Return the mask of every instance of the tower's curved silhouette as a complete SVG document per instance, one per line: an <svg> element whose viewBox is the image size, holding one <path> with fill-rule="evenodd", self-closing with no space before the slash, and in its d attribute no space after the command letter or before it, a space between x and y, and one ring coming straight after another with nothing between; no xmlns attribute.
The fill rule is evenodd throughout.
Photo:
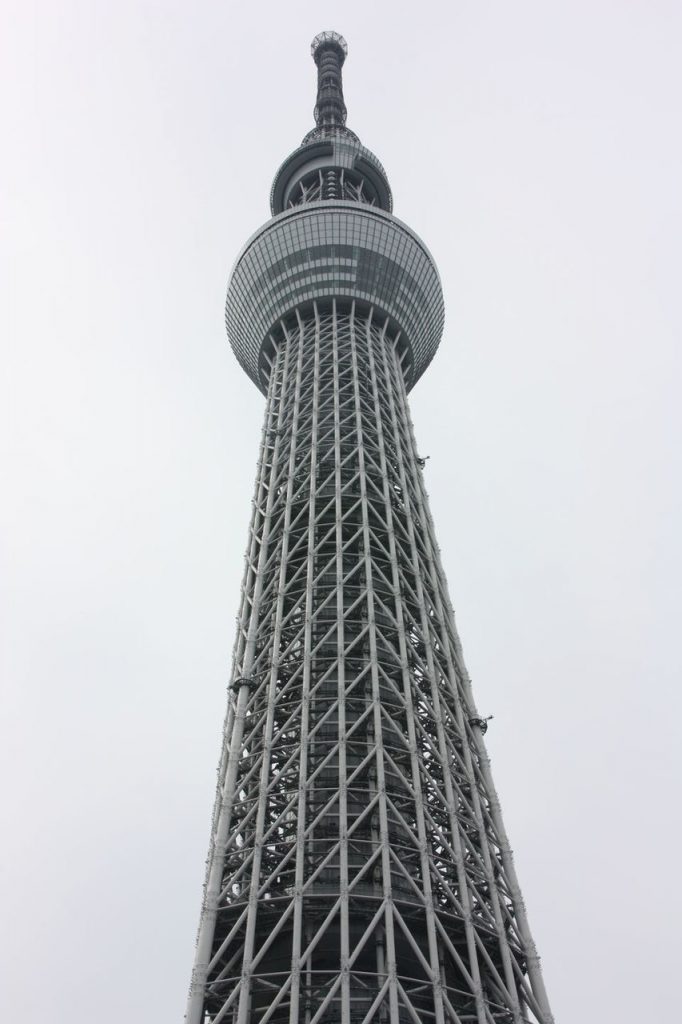
<svg viewBox="0 0 682 1024"><path fill-rule="evenodd" d="M323 1024L425 1024L502 1024L552 1020L483 744L485 724L475 709L438 553L407 405L407 393L431 362L444 326L442 293L435 264L419 237L392 215L392 196L384 168L345 125L341 70L348 49L341 35L325 31L311 45L318 72L316 126L278 170L271 193L272 218L248 241L233 270L225 308L229 339L242 367L267 398L202 912L186 1024Z"/></svg>

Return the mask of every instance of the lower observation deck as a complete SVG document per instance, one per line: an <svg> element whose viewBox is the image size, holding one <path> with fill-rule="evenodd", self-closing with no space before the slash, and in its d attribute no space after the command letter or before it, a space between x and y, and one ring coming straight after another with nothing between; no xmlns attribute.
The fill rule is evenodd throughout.
<svg viewBox="0 0 682 1024"><path fill-rule="evenodd" d="M225 321L230 342L244 370L264 393L267 387L267 366L263 356L269 334L280 320L295 309L337 298L368 305L389 318L409 356L405 363L406 387L411 388L428 366L441 340L444 317L443 298L439 275L432 257L418 236L390 213L349 201L322 201L289 210L272 219L249 240L237 259L228 288Z"/></svg>

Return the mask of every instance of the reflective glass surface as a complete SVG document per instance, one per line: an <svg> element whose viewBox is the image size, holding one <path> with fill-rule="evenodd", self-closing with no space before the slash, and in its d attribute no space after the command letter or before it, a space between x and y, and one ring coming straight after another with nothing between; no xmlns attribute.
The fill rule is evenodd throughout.
<svg viewBox="0 0 682 1024"><path fill-rule="evenodd" d="M432 359L441 339L444 315L442 291L436 266L424 245L406 226L389 214L351 202L326 202L309 204L273 218L246 245L234 267L227 294L226 321L229 340L242 366L262 390L265 385L259 373L260 350L278 321L297 307L334 298L359 300L386 314L403 334L411 353L408 387L412 387Z"/></svg>

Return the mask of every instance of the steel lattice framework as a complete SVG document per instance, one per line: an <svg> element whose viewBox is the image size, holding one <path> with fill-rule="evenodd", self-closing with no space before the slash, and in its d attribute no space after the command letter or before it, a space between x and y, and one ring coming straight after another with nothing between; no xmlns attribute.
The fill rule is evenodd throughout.
<svg viewBox="0 0 682 1024"><path fill-rule="evenodd" d="M256 355L246 356L239 336L230 339L267 398L197 952L186 1024L322 1024L347 1024L552 1022L482 738L486 726L475 709L437 548L407 405L407 390L421 370L413 338L406 337L395 309L340 294L332 272L315 276L321 294L281 309ZM336 59L338 88L344 52L336 33L324 33L313 46L326 75ZM245 285L237 264L230 289L262 288L253 277ZM333 269L339 253L331 251L324 266ZM412 302L426 302L423 288ZM311 173L299 163L296 174Z"/></svg>

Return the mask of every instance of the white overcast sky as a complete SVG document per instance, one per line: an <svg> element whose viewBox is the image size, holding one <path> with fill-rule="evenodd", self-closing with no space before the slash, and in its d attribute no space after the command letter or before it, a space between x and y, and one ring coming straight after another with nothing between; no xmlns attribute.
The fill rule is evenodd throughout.
<svg viewBox="0 0 682 1024"><path fill-rule="evenodd" d="M680 440L682 6L678 0L336 1L0 0L2 327L2 596L0 1020L25 1024L164 1024L182 1019L193 953L263 400L238 367L225 338L222 307L229 268L245 239L269 216L268 193L275 170L311 126L316 83L309 42L323 28L343 32L351 50L344 70L349 124L388 168L397 215L421 235L439 263L446 299L446 328L440 352L411 398L416 430L461 636L481 713L495 715L488 736L495 777L558 1024L632 1024L679 1019L680 933Z"/></svg>

